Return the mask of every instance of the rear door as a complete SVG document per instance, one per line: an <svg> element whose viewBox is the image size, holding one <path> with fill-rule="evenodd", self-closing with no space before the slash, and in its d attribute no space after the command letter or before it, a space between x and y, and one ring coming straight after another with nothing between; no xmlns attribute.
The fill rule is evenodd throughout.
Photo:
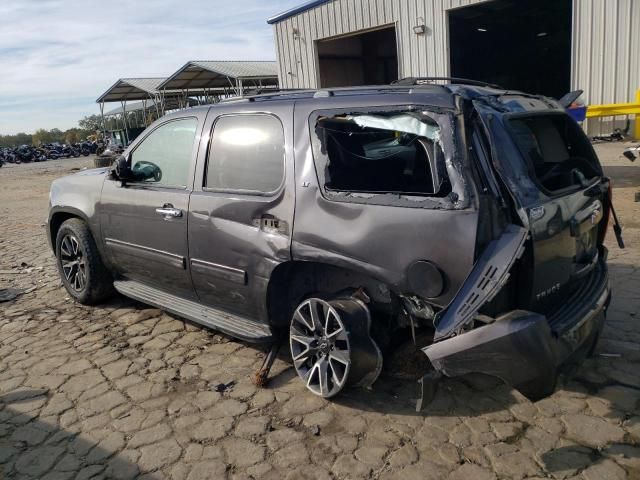
<svg viewBox="0 0 640 480"><path fill-rule="evenodd" d="M291 119L293 106L270 106L266 110L238 113L237 105L225 107L219 106L211 109L205 127L210 141L202 142L195 184L189 211L189 237L190 265L194 285L200 300L203 304L255 319L267 321L266 297L268 284L272 271L281 263L291 259L290 248L294 209Z"/></svg>

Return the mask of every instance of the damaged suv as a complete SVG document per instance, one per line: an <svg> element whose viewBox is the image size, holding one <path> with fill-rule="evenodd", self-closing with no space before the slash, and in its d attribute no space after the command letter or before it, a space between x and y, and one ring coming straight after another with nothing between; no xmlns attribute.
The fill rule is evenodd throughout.
<svg viewBox="0 0 640 480"><path fill-rule="evenodd" d="M422 349L438 372L453 376L476 372L497 376L534 400L552 392L561 367L580 361L595 345L603 325L610 295L604 240L612 207L611 187L586 136L557 100L467 83L438 85L409 80L396 85L268 94L179 111L157 120L126 151L110 169L90 170L54 181L51 188L48 233L64 286L75 300L92 305L117 292L240 339L273 346L261 374L263 381L281 342L289 343L294 367L310 392L330 398L349 385L372 385L382 369L382 354L396 330L432 332Z"/></svg>

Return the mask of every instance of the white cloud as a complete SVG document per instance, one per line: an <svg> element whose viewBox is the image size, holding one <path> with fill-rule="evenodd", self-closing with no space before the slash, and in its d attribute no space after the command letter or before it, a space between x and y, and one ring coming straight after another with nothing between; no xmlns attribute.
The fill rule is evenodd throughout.
<svg viewBox="0 0 640 480"><path fill-rule="evenodd" d="M0 66L0 135L44 128L68 128L76 125L78 118L100 111L94 100L120 77L157 77L168 76L189 60L274 60L275 56L272 27L265 22L268 17L299 4L303 0L148 0L133 2L126 0L97 1L77 0L1 0L0 5Z"/></svg>

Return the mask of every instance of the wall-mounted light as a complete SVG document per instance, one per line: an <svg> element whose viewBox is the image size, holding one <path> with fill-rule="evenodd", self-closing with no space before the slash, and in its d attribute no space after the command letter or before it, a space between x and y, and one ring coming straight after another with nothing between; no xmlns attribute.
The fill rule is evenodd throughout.
<svg viewBox="0 0 640 480"><path fill-rule="evenodd" d="M545 37L549 34L546 32L541 32L537 34L537 37Z"/></svg>
<svg viewBox="0 0 640 480"><path fill-rule="evenodd" d="M427 30L424 19L423 17L418 17L417 20L417 24L413 28L414 33L418 35L420 35L425 34Z"/></svg>
<svg viewBox="0 0 640 480"><path fill-rule="evenodd" d="M483 32L484 33L488 31L486 28L477 28L478 33L479 32Z"/></svg>

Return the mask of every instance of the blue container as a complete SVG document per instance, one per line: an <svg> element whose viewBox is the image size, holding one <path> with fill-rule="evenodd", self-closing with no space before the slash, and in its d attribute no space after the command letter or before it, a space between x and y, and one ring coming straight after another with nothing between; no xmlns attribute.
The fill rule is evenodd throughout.
<svg viewBox="0 0 640 480"><path fill-rule="evenodd" d="M567 108L567 111L571 117L572 116L577 122L582 122L586 120L587 106L575 106Z"/></svg>

